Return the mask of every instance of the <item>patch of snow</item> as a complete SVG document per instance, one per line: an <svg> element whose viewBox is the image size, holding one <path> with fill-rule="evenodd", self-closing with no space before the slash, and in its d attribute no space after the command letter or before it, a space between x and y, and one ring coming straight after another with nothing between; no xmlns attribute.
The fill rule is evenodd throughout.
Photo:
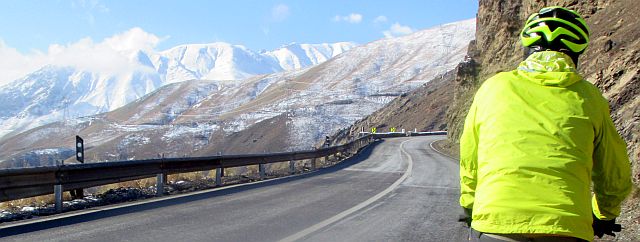
<svg viewBox="0 0 640 242"><path fill-rule="evenodd" d="M59 154L63 152L69 150L66 148L52 148L48 149L42 149L33 151L35 154L40 155L52 155Z"/></svg>
<svg viewBox="0 0 640 242"><path fill-rule="evenodd" d="M119 145L120 146L124 147L138 145L142 145L147 144L150 142L150 138L137 133L133 133L135 134L129 134L124 137L121 141Z"/></svg>
<svg viewBox="0 0 640 242"><path fill-rule="evenodd" d="M208 137L210 136L211 132L217 130L219 126L214 124L197 123L197 124L192 126L186 125L171 125L162 137L162 140L166 142L188 135L191 136L202 135Z"/></svg>
<svg viewBox="0 0 640 242"><path fill-rule="evenodd" d="M32 212L36 210L36 207L35 207L25 206L27 207L23 207L19 210L22 212Z"/></svg>

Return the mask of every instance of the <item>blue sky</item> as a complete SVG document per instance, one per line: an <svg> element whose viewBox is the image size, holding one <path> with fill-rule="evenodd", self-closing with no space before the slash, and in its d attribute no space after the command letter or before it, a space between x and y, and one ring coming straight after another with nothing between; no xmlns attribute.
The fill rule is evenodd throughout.
<svg viewBox="0 0 640 242"><path fill-rule="evenodd" d="M344 1L331 0L313 1L232 0L226 1L205 0L197 1L188 1L162 0L156 1L126 0L110 1L84 0L64 1L19 0L21 1L4 1L0 10L0 38L9 46L25 52L35 49L44 51L52 44L68 44L85 37L100 40L136 27L160 37L162 41L157 46L160 50L169 48L179 44L196 43L207 43L220 41L244 45L251 49L273 49L290 42L311 43L350 41L365 43L384 37L384 32L396 24L418 30L440 24L476 17L478 0L412 0L400 1L378 0Z"/></svg>
<svg viewBox="0 0 640 242"><path fill-rule="evenodd" d="M9 79L18 77L54 59L55 54L84 50L93 50L105 42L112 47L114 42L122 42L123 48L144 48L162 51L181 44L223 42L242 45L253 50L272 50L287 43L326 43L348 41L364 44L388 36L398 36L445 23L474 18L478 7L478 0L359 0L347 1L329 0L281 1L267 0L230 0L226 1L208 0L157 0L153 1L131 0L102 1L98 0L0 0L0 86ZM69 54L64 57L69 59L74 57Z"/></svg>

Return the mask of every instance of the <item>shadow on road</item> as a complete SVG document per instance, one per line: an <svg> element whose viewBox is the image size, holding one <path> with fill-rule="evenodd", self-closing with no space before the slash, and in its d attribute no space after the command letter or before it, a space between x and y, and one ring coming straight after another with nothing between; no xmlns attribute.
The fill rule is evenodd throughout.
<svg viewBox="0 0 640 242"><path fill-rule="evenodd" d="M288 177L284 177L257 183L243 185L226 189L214 190L208 192L181 197L171 198L165 200L155 201L110 209L97 207L97 208L83 210L81 211L93 210L97 211L86 214L80 214L62 218L56 218L46 221L40 221L24 224L18 224L9 228L0 229L0 238L63 226L67 226L130 213L177 205L183 203L195 201L252 190L299 180L331 173L344 169L368 159L371 155L374 148L383 142L383 140L379 140L368 146L357 155L341 162L333 166L319 169L315 172Z"/></svg>

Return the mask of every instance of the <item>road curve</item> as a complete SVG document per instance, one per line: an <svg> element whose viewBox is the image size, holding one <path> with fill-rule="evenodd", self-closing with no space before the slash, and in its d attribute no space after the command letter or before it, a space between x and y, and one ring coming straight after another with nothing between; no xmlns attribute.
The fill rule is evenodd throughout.
<svg viewBox="0 0 640 242"><path fill-rule="evenodd" d="M359 155L336 166L310 174L209 191L193 195L166 199L140 204L110 208L100 208L96 212L13 227L0 229L0 241L290 241L294 240L313 241L465 241L466 229L457 220L460 210L457 202L459 186L457 162L441 155L430 148L428 144L444 136L422 137L386 139L368 148Z"/></svg>

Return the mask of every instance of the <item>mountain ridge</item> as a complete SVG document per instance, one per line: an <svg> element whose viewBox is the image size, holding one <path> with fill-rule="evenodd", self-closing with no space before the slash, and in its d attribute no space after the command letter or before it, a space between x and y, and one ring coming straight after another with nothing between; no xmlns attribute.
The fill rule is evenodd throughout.
<svg viewBox="0 0 640 242"><path fill-rule="evenodd" d="M236 79L245 79L253 76L303 68L317 64L353 48L355 44L348 42L342 42L330 44L296 44L259 54L240 45L219 42L207 44L182 45L156 53L149 53L142 50L135 50L129 53L123 53L128 59L130 65L124 73L105 73L88 71L78 67L48 65L9 84L0 89L0 99L10 101L4 104L9 106L0 113L0 138L55 121L76 117L88 116L113 110L141 97L166 84L195 79L215 79L219 80ZM296 53L286 50L298 46L306 51ZM224 53L222 60L217 57L218 53Z"/></svg>
<svg viewBox="0 0 640 242"><path fill-rule="evenodd" d="M68 124L58 123L28 131L19 136L0 141L0 157L7 157L3 166L20 166L23 162L24 147L34 150L73 147L72 139L77 133L85 139L87 160L98 161L111 160L155 158L161 153L168 157L181 157L186 155L246 152L254 152L310 149L321 139L368 115L404 93L428 83L432 79L449 71L463 58L475 27L475 20L471 19L420 31L407 36L389 39L383 39L359 46L318 65L298 70L262 75L239 81L191 80L168 86L122 108L101 115L69 120ZM267 137L287 137L287 144L273 144ZM60 140L55 146L37 137ZM247 149L237 149L229 144L242 145ZM263 150L251 150L257 146ZM261 134L256 137L252 133Z"/></svg>

